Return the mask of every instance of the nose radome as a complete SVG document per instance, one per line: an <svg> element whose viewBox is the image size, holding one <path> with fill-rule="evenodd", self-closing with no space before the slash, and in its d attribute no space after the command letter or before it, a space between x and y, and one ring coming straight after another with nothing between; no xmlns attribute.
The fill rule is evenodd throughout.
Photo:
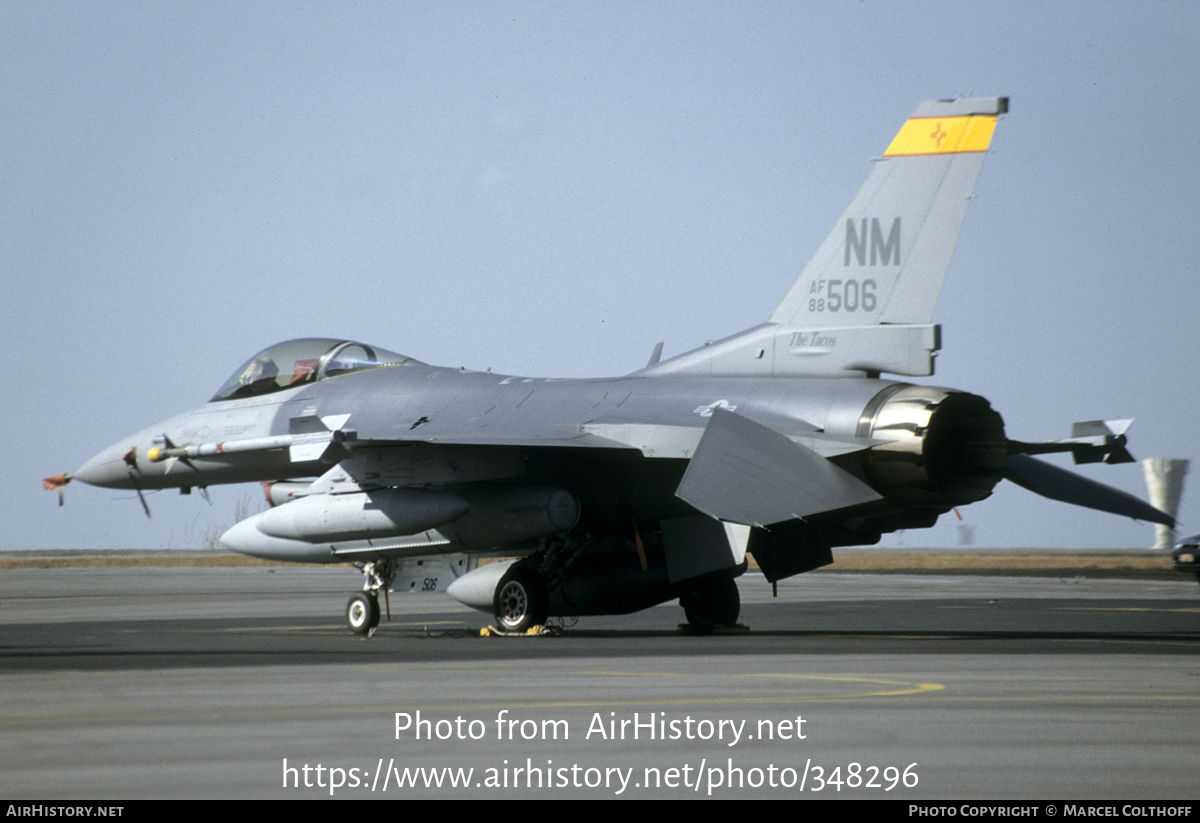
<svg viewBox="0 0 1200 823"><path fill-rule="evenodd" d="M132 447L132 445L119 443L105 449L93 457L72 474L72 478L96 486L112 488L134 488L130 473L131 465L124 459Z"/></svg>

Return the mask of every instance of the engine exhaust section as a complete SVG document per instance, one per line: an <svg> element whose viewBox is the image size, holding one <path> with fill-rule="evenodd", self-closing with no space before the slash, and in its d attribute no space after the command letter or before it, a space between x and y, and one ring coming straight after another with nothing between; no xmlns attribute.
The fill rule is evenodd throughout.
<svg viewBox="0 0 1200 823"><path fill-rule="evenodd" d="M1004 476L1008 448L1002 418L983 397L951 390L907 384L893 384L877 394L867 405L859 419L856 436L882 442L863 453L866 480L890 502L900 506L950 507L985 500Z"/></svg>

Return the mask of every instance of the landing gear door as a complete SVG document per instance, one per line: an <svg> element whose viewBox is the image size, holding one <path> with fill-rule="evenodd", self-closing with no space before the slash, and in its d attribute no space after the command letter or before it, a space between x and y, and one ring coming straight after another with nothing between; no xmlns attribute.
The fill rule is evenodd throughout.
<svg viewBox="0 0 1200 823"><path fill-rule="evenodd" d="M739 565L744 554L744 543L739 547L736 540L731 540L724 523L703 515L663 519L660 523L665 551L669 582L673 583Z"/></svg>

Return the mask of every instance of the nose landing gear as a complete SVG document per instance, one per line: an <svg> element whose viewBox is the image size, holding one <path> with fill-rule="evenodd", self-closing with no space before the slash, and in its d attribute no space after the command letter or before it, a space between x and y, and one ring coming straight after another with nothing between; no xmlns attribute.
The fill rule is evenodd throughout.
<svg viewBox="0 0 1200 823"><path fill-rule="evenodd" d="M383 591L388 616L390 620L390 605L388 601L388 592L396 574L397 564L394 558L355 564L365 575L364 590L351 596L347 604L346 615L348 626L353 633L365 635L370 634L378 625L381 615L378 598L379 592Z"/></svg>
<svg viewBox="0 0 1200 823"><path fill-rule="evenodd" d="M377 627L380 617L380 611L377 597L371 592L361 592L353 595L348 601L346 615L348 624L352 632L359 634L366 634Z"/></svg>

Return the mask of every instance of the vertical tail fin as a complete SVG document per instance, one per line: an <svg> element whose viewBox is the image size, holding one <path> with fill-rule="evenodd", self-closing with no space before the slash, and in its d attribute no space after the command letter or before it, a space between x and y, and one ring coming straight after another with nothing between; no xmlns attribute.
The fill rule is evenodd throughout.
<svg viewBox="0 0 1200 823"><path fill-rule="evenodd" d="M830 328L885 324L926 324L932 322L933 312L998 115L1007 112L1007 97L931 101L920 104L900 130L860 190L772 316L769 322L796 327Z"/></svg>
<svg viewBox="0 0 1200 823"><path fill-rule="evenodd" d="M854 372L924 376L933 374L933 359L940 346L940 328L932 323L933 314L981 166L999 115L1008 111L1008 97L931 101L920 104L896 135L862 187L766 324L648 367L641 373L728 376L790 376L833 375Z"/></svg>

